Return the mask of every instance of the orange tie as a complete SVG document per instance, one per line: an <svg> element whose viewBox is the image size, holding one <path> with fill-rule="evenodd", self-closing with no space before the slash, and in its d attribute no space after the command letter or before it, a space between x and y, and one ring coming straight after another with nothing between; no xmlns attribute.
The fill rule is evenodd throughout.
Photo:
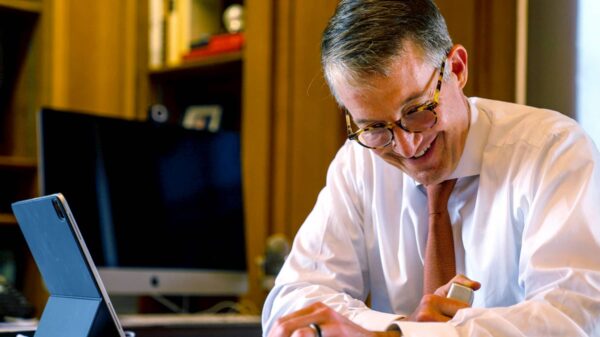
<svg viewBox="0 0 600 337"><path fill-rule="evenodd" d="M455 275L455 255L452 229L447 208L448 201L451 193L456 183L456 179L448 180L436 185L431 185L427 186L429 217L429 232L426 247L424 267L424 294L432 294L436 289L450 281Z"/></svg>

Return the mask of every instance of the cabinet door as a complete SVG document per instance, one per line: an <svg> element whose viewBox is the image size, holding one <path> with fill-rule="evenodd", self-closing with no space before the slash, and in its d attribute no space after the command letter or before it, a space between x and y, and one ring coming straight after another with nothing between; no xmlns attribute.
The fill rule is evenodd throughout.
<svg viewBox="0 0 600 337"><path fill-rule="evenodd" d="M327 167L344 139L344 120L337 107L321 74L320 57L320 41L322 32L337 3L337 0L246 0L247 16L246 34L248 43L245 48L243 90L243 117L242 125L246 210L249 248L251 288L251 297L259 305L264 298L259 267L253 262L256 257L263 254L267 236L274 233L282 233L291 239L313 206L319 191L324 186Z"/></svg>
<svg viewBox="0 0 600 337"><path fill-rule="evenodd" d="M277 2L274 35L275 39L274 52L275 57L273 133L273 169L272 228L273 232L282 232L292 238L312 208L319 192L325 184L326 171L335 154L343 142L345 136L344 119L335 102L322 73L320 58L320 44L322 33L337 4L336 0L291 0Z"/></svg>
<svg viewBox="0 0 600 337"><path fill-rule="evenodd" d="M469 55L469 79L465 89L465 94L469 96L477 96L508 101L515 101L516 69L516 30L517 0L437 0L436 2L445 18L454 43L464 45Z"/></svg>
<svg viewBox="0 0 600 337"><path fill-rule="evenodd" d="M127 0L82 1L77 0L47 0L46 34L43 47L47 51L46 66L49 85L45 94L45 104L55 107L86 111L108 115L133 117L135 113L136 62L138 50L136 36L138 32L137 15L139 1Z"/></svg>

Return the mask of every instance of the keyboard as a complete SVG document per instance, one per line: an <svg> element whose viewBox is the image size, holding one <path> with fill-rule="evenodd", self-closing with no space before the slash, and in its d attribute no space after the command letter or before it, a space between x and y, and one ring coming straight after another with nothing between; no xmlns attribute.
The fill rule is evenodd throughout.
<svg viewBox="0 0 600 337"><path fill-rule="evenodd" d="M155 326L167 326L171 327L180 326L213 326L226 325L231 326L235 325L244 326L260 326L261 322L260 316L256 315L224 314L210 314L200 313L198 314L125 314L119 315L119 320L124 328L146 327Z"/></svg>

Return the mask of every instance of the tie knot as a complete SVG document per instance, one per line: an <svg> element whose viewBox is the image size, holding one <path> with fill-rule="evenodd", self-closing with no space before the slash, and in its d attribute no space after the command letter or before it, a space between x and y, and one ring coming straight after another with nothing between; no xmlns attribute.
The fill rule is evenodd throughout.
<svg viewBox="0 0 600 337"><path fill-rule="evenodd" d="M434 185L429 185L426 187L428 199L429 214L443 212L447 212L447 206L450 195L456 183L457 179L450 179Z"/></svg>

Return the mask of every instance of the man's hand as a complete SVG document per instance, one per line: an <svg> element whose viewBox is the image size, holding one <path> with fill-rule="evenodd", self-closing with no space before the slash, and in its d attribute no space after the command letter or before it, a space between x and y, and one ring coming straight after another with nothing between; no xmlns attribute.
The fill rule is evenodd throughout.
<svg viewBox="0 0 600 337"><path fill-rule="evenodd" d="M409 321L426 322L445 322L450 320L456 313L460 309L468 307L468 304L450 298L446 298L452 283L458 283L477 291L481 286L479 282L473 281L462 275L456 275L451 281L439 288L432 294L424 295L419 305L413 313L405 319Z"/></svg>
<svg viewBox="0 0 600 337"><path fill-rule="evenodd" d="M375 332L366 330L335 311L323 303L318 302L285 316L280 317L273 326L268 336L271 337L316 337L315 331L308 325L312 323L318 324L324 337L340 337L344 336L363 337L396 337L400 336L398 331L380 332Z"/></svg>

